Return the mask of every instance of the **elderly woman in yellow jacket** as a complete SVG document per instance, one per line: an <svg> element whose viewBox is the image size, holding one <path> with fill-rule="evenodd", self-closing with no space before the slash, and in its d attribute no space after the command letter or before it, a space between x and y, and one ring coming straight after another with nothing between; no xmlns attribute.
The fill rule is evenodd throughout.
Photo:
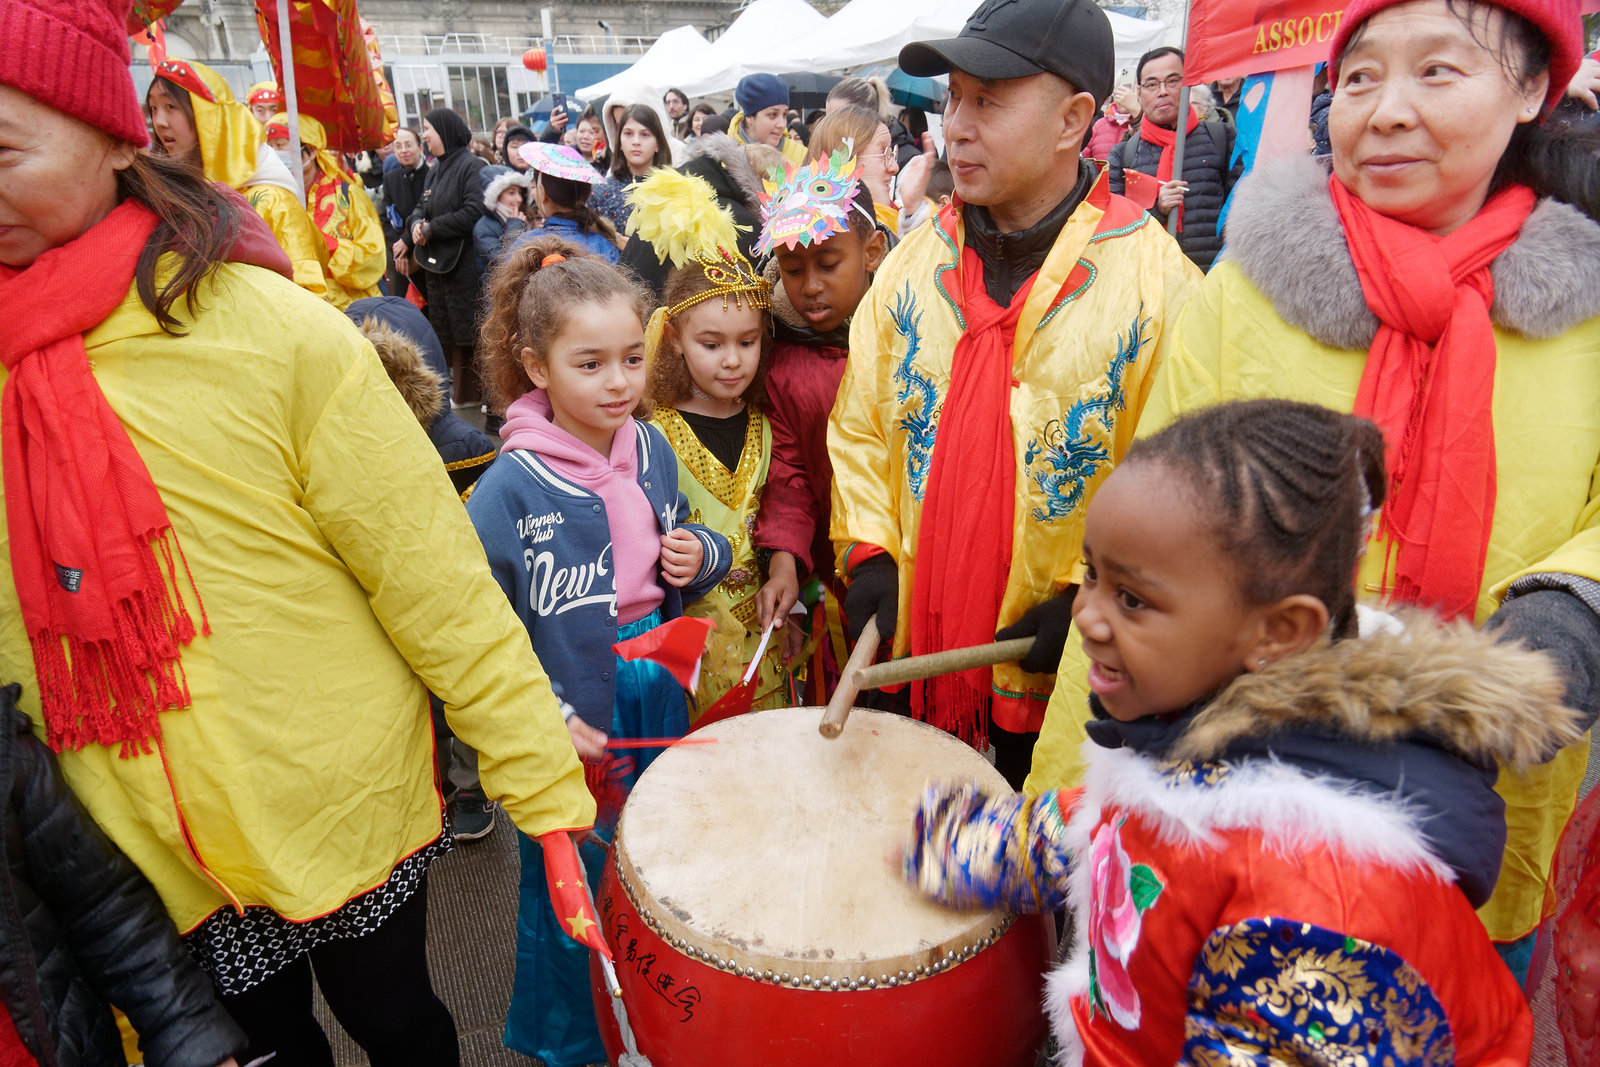
<svg viewBox="0 0 1600 1067"><path fill-rule="evenodd" d="M1358 578L1368 595L1476 621L1550 653L1569 673L1568 702L1592 720L1600 703L1600 230L1592 181L1596 144L1548 135L1539 125L1579 64L1577 0L1416 1L1358 0L1347 9L1333 51L1332 172L1305 158L1261 170L1239 187L1228 226L1228 252L1185 309L1174 354L1159 375L1140 430L1149 433L1182 412L1238 397L1282 396L1366 415L1385 429L1391 485ZM1590 748L1583 742L1526 775L1502 769L1498 789L1506 804L1508 844L1496 891L1479 915L1516 973L1526 972L1553 848L1574 803ZM1039 790L1074 782L1085 714L1085 660L1077 650L1065 658L1027 786Z"/></svg>
<svg viewBox="0 0 1600 1067"><path fill-rule="evenodd" d="M358 299L380 295L378 283L387 268L387 259L382 226L376 208L359 180L347 169L339 155L329 149L326 131L319 121L303 114L299 118L305 207L327 244L328 300L341 309ZM287 115L281 113L272 117L272 122L287 125Z"/></svg>
<svg viewBox="0 0 1600 1067"><path fill-rule="evenodd" d="M0 135L7 148L0 202L0 301L14 326L0 337L0 454L5 462L0 557L0 677L24 685L23 706L95 820L146 875L251 1042L239 1060L331 1065L329 1046L311 1011L312 968L335 1015L377 1065L456 1064L456 1029L428 981L425 947L427 865L451 846L434 777L428 693L437 694L456 733L478 751L483 788L530 835L589 826L595 811L557 701L498 585L436 454L366 341L342 314L288 281L289 259L239 197L172 159L142 151L146 133L127 66L126 0L53 0L54 18L31 18L37 47L0 54ZM0 0L0 26L31 17L35 0Z"/></svg>
<svg viewBox="0 0 1600 1067"><path fill-rule="evenodd" d="M305 209L292 173L264 142L263 127L245 106L237 102L225 80L212 69L197 62L168 59L159 63L145 100L151 127L166 154L195 163L209 180L221 183L242 194L255 212L263 218L292 261L295 283L320 296L328 296L326 247Z"/></svg>

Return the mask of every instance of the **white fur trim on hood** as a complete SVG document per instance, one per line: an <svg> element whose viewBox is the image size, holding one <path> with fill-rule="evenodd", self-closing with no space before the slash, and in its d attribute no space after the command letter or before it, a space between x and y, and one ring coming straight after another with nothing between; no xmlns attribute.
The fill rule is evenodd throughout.
<svg viewBox="0 0 1600 1067"><path fill-rule="evenodd" d="M1105 749L1090 741L1083 747L1087 766L1082 797L1067 825L1063 843L1077 856L1089 856L1092 837L1107 807L1138 816L1163 844L1179 848L1215 849L1221 845L1217 834L1236 829L1259 829L1264 848L1289 856L1308 849L1328 849L1364 863L1425 873L1453 885L1456 873L1430 847L1419 818L1401 798L1362 791L1359 787L1270 760L1248 761L1218 785L1202 786L1166 775L1170 766L1128 749ZM1087 934L1093 872L1089 863L1074 863L1068 878L1068 905L1075 917L1074 942L1069 958L1048 974L1043 1005L1060 1049L1056 1064L1071 1067L1084 1063L1084 1047L1070 1006L1090 992Z"/></svg>
<svg viewBox="0 0 1600 1067"><path fill-rule="evenodd" d="M496 175L486 186L483 201L485 208L492 212L496 210L499 197L508 188L515 186L525 190L531 187L531 173L512 170Z"/></svg>

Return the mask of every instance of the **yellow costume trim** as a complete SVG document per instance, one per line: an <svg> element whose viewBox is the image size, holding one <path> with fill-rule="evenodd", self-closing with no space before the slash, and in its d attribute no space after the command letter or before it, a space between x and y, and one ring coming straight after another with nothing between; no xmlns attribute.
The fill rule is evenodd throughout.
<svg viewBox="0 0 1600 1067"><path fill-rule="evenodd" d="M463 460L448 462L444 465L447 471L453 471L473 466L486 464L491 462L498 456L498 449L482 455Z"/></svg>
<svg viewBox="0 0 1600 1067"><path fill-rule="evenodd" d="M753 406L747 406L747 428L742 451L735 470L730 471L704 447L695 433L677 410L669 408L659 409L653 417L683 464L702 486L727 507L736 510L749 491L750 482L760 464L762 448L761 415Z"/></svg>

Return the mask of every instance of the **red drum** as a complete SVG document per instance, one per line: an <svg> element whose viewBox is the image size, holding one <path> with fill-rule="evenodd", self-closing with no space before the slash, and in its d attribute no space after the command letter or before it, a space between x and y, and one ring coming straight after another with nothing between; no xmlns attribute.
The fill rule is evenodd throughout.
<svg viewBox="0 0 1600 1067"><path fill-rule="evenodd" d="M942 731L900 716L856 709L836 741L820 737L818 707L765 711L715 723L695 734L718 743L677 747L662 754L639 780L624 808L598 897L603 933L613 950L627 1017L639 1053L654 1067L790 1067L856 1064L877 1067L1031 1067L1046 1037L1042 980L1052 958L1048 917L950 911L925 900L901 880L886 857L905 837L927 779L976 779L1001 790L1005 781L980 755ZM592 969L600 1029L613 1066L625 1050L597 961Z"/></svg>

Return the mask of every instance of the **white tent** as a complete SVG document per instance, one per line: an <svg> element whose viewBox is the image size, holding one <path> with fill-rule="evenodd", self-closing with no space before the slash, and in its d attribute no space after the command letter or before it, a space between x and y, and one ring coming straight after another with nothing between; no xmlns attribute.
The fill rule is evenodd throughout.
<svg viewBox="0 0 1600 1067"><path fill-rule="evenodd" d="M692 27L681 27L664 34L639 61L623 73L573 92L582 100L598 99L624 86L655 89L680 88L690 97L731 90L744 75L758 72L847 71L874 65L893 64L905 43L957 36L978 0L931 0L921 7L906 0L853 0L827 20L804 0L754 0L718 39L710 44ZM1119 79L1128 76L1138 56L1162 43L1168 30L1164 24L1106 12L1113 29Z"/></svg>
<svg viewBox="0 0 1600 1067"><path fill-rule="evenodd" d="M853 70L866 66L895 63L901 48L908 43L956 36L977 5L977 0L935 0L923 6L900 0L853 0L809 34L785 36L788 45L779 45L761 58L770 70ZM1140 54L1163 43L1168 28L1162 22L1137 19L1107 11L1113 30L1118 69L1130 68Z"/></svg>
<svg viewBox="0 0 1600 1067"><path fill-rule="evenodd" d="M626 70L594 84L576 90L572 95L587 101L607 96L623 87L639 87L663 92L681 81L686 72L703 71L718 63L713 54L713 47L695 27L685 25L669 31L659 37L639 60Z"/></svg>
<svg viewBox="0 0 1600 1067"><path fill-rule="evenodd" d="M774 59L786 50L784 43L809 34L827 20L805 0L754 0L712 44L710 63L681 65L679 78L671 82L691 97L732 89L743 76L754 73L783 73L793 70L825 69L808 62L787 65L775 64Z"/></svg>

